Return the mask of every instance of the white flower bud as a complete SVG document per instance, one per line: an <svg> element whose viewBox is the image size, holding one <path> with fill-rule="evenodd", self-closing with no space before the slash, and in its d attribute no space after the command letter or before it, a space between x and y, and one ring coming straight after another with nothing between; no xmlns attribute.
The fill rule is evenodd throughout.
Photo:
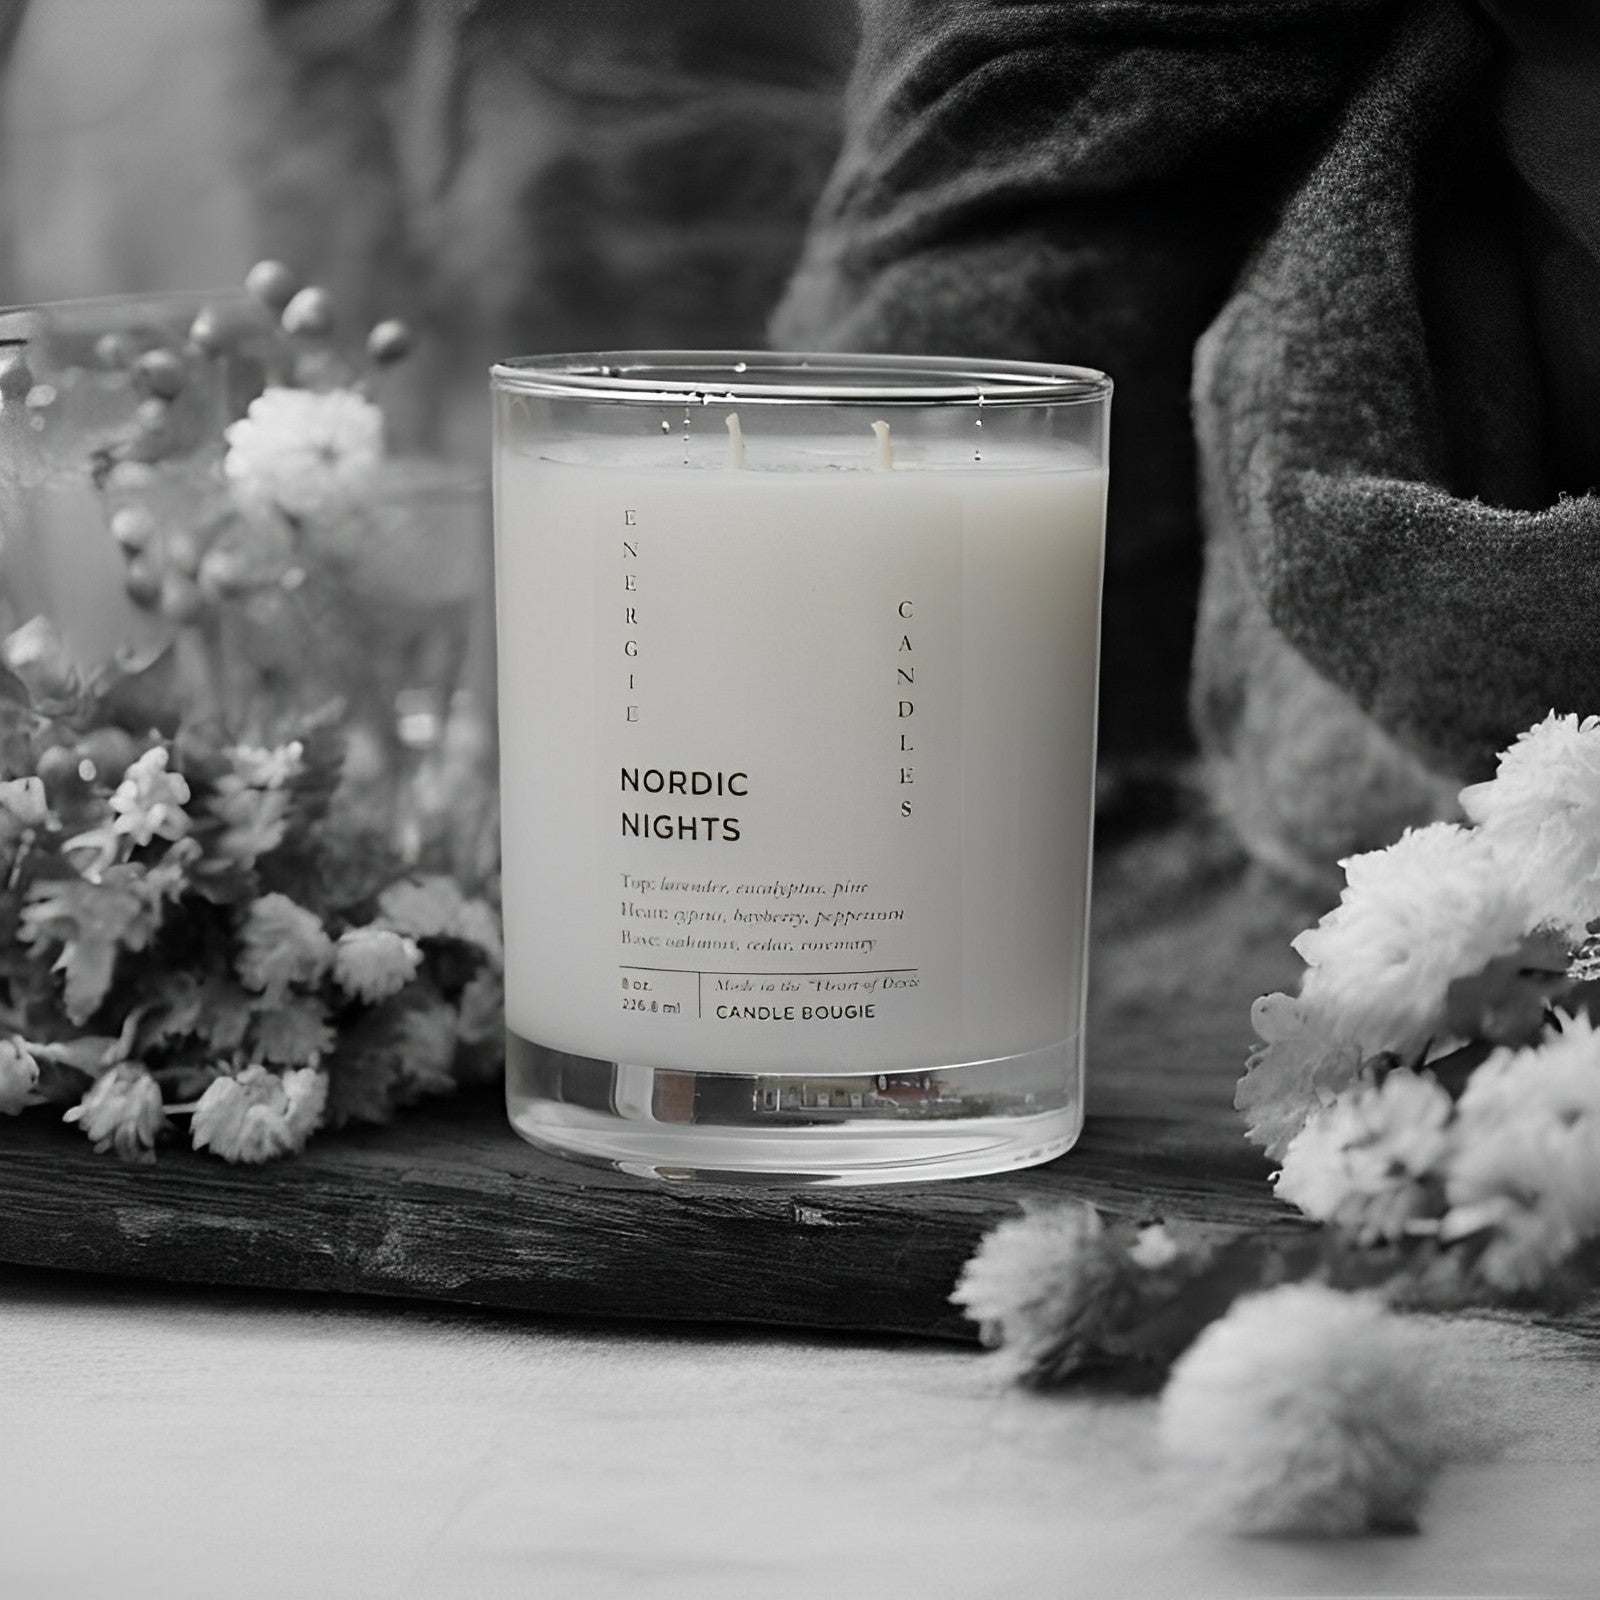
<svg viewBox="0 0 1600 1600"><path fill-rule="evenodd" d="M39 1075L38 1063L20 1040L14 1038L0 1040L0 1114L15 1115L23 1109L37 1086Z"/></svg>

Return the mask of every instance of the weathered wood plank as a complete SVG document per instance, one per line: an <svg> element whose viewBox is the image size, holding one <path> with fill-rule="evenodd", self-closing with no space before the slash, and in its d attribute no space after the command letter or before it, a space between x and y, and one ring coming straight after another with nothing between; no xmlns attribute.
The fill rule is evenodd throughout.
<svg viewBox="0 0 1600 1600"><path fill-rule="evenodd" d="M37 1121L5 1131L0 1260L175 1280L418 1296L537 1311L609 1316L790 1324L964 1337L971 1331L944 1301L961 1264L985 1229L1026 1201L1081 1197L1126 1215L1185 1215L1225 1226L1286 1220L1252 1158L1223 1160L1221 1149L1176 1125L1097 1117L1074 1153L1043 1169L954 1183L817 1191L699 1185L675 1187L588 1169L545 1155L508 1134L498 1100L479 1096L444 1104L391 1128L323 1142L294 1162L256 1170L232 1169L185 1151L167 1153L157 1168L130 1168L95 1156L82 1141Z"/></svg>

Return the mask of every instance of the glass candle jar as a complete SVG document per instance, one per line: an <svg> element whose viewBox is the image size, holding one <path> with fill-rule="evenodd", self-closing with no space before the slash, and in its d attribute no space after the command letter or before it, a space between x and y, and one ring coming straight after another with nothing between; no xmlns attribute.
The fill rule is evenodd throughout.
<svg viewBox="0 0 1600 1600"><path fill-rule="evenodd" d="M1083 1031L1110 380L1088 369L1015 363L772 353L620 353L523 358L493 368L509 1118L534 1143L653 1175L842 1183L964 1175L1041 1162L1069 1149L1082 1126Z"/></svg>

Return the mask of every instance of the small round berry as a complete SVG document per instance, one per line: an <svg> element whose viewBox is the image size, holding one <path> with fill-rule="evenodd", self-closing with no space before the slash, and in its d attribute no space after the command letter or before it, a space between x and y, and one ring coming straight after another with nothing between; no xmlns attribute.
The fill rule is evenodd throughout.
<svg viewBox="0 0 1600 1600"><path fill-rule="evenodd" d="M296 293L298 282L290 268L278 261L268 259L256 263L245 277L245 290L255 299L270 310L280 312L287 306Z"/></svg>
<svg viewBox="0 0 1600 1600"><path fill-rule="evenodd" d="M109 332L99 337L95 344L95 357L104 367L114 370L130 366L137 355L137 349L129 335L121 332Z"/></svg>
<svg viewBox="0 0 1600 1600"><path fill-rule="evenodd" d="M19 675L23 677L37 700L61 702L69 700L79 688L79 678L70 661L63 654L40 654L20 667Z"/></svg>
<svg viewBox="0 0 1600 1600"><path fill-rule="evenodd" d="M331 333L334 322L332 298L324 288L309 286L295 294L283 310L281 320L282 329L291 335L322 336Z"/></svg>
<svg viewBox="0 0 1600 1600"><path fill-rule="evenodd" d="M367 341L367 353L375 363L387 364L399 361L409 354L413 343L411 331L405 323L397 319L389 319L379 323L371 329Z"/></svg>
<svg viewBox="0 0 1600 1600"><path fill-rule="evenodd" d="M212 600L229 598L245 592L253 586L249 561L240 551L213 549L206 552L200 563L197 580L203 594Z"/></svg>
<svg viewBox="0 0 1600 1600"><path fill-rule="evenodd" d="M196 620L206 609L206 600L193 578L176 571L167 571L161 579L159 595L159 609L164 617L179 624L187 624Z"/></svg>
<svg viewBox="0 0 1600 1600"><path fill-rule="evenodd" d="M142 609L150 609L156 604L161 592L161 575L155 564L147 556L139 555L129 559L124 572L124 589L131 602Z"/></svg>
<svg viewBox="0 0 1600 1600"><path fill-rule="evenodd" d="M207 355L220 354L227 346L226 328L215 307L209 305L202 308L191 323L188 336L190 342Z"/></svg>
<svg viewBox="0 0 1600 1600"><path fill-rule="evenodd" d="M34 386L34 376L25 358L19 354L12 354L0 360L0 398L8 400L23 400Z"/></svg>
<svg viewBox="0 0 1600 1600"><path fill-rule="evenodd" d="M163 553L166 566L186 577L193 578L198 571L202 554L200 545L194 534L188 530L180 528L169 532L165 540Z"/></svg>
<svg viewBox="0 0 1600 1600"><path fill-rule="evenodd" d="M137 742L123 729L110 725L103 725L90 731L79 740L76 751L79 773L88 781L110 786L118 784L139 752ZM85 763L92 771L84 773Z"/></svg>
<svg viewBox="0 0 1600 1600"><path fill-rule="evenodd" d="M170 415L170 404L164 400L152 398L142 401L135 409L136 435L121 447L126 455L135 460L148 462L160 459L170 452L175 442L175 434Z"/></svg>
<svg viewBox="0 0 1600 1600"><path fill-rule="evenodd" d="M220 306L206 305L196 316L189 330L189 340L206 355L217 356L226 353L235 343L241 330L238 316L229 316Z"/></svg>
<svg viewBox="0 0 1600 1600"><path fill-rule="evenodd" d="M324 341L318 340L313 347L300 349L295 355L293 363L293 386L320 392L335 388L347 387L351 381L349 365Z"/></svg>
<svg viewBox="0 0 1600 1600"><path fill-rule="evenodd" d="M173 350L159 348L150 350L139 356L134 366L134 381L144 393L159 399L171 400L181 391L187 376L186 368L181 358Z"/></svg>
<svg viewBox="0 0 1600 1600"><path fill-rule="evenodd" d="M111 517L110 530L113 537L126 553L133 555L142 551L149 545L157 530L156 520L150 511L142 506L125 506L118 509Z"/></svg>
<svg viewBox="0 0 1600 1600"><path fill-rule="evenodd" d="M146 463L123 459L112 466L105 479L105 487L109 490L135 492L150 488L158 478L155 469Z"/></svg>
<svg viewBox="0 0 1600 1600"><path fill-rule="evenodd" d="M154 432L171 427L171 408L168 400L153 396L142 401L136 406L134 414L135 420L142 432Z"/></svg>
<svg viewBox="0 0 1600 1600"><path fill-rule="evenodd" d="M65 745L54 745L40 753L35 765L36 774L44 785L48 797L53 800L79 792L83 786L79 770L80 757L74 749Z"/></svg>

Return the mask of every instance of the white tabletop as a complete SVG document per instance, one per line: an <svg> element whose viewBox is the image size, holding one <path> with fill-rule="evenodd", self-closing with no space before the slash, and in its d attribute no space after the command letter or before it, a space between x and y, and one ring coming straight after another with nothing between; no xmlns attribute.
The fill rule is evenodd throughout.
<svg viewBox="0 0 1600 1600"><path fill-rule="evenodd" d="M1449 1468L1435 1491L1421 1535L1343 1542L1244 1541L1195 1526L1186 1496L1158 1469L1152 1399L1035 1396L998 1389L983 1357L958 1348L913 1342L587 1326L411 1306L174 1289L26 1273L0 1280L0 1594L11 1600L145 1596L280 1600L492 1600L496 1597L851 1597L1393 1595L1588 1595L1600 1593L1600 1346L1578 1335L1484 1320L1437 1322L1440 1356L1460 1365L1463 1395L1501 1435L1499 1456Z"/></svg>

